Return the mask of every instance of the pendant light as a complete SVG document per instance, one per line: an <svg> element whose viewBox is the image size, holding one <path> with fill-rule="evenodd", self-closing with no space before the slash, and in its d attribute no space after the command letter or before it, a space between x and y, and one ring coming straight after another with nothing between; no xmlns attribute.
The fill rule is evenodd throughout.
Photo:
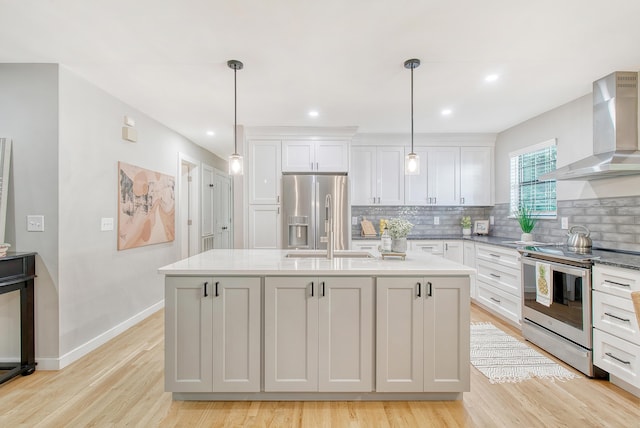
<svg viewBox="0 0 640 428"><path fill-rule="evenodd" d="M229 175L243 175L243 158L237 151L237 92L236 77L237 71L243 69L243 63L237 60L229 60L227 63L228 67L234 70L234 153L229 156Z"/></svg>
<svg viewBox="0 0 640 428"><path fill-rule="evenodd" d="M420 160L418 155L414 151L414 125L413 102L413 70L420 65L420 59L409 59L404 62L404 67L411 70L411 151L405 158L405 175L418 175L420 172Z"/></svg>

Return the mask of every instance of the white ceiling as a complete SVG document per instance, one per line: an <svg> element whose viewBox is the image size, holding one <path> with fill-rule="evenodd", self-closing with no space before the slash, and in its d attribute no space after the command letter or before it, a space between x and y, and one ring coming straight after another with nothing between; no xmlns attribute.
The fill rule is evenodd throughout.
<svg viewBox="0 0 640 428"><path fill-rule="evenodd" d="M233 149L233 71L227 67L227 59L239 59L246 67L238 73L238 123L247 126L358 126L358 132L408 133L410 129L410 71L402 66L406 59L419 58L423 64L414 71L415 99L415 132L499 132L525 120L590 92L592 81L616 70L640 70L640 0L320 0L0 0L0 62L58 62L120 99L225 158ZM485 75L498 72L500 79L491 85L484 81ZM454 111L449 117L440 116L444 107ZM312 108L321 114L315 119L306 114ZM213 138L205 134L210 128L217 133Z"/></svg>

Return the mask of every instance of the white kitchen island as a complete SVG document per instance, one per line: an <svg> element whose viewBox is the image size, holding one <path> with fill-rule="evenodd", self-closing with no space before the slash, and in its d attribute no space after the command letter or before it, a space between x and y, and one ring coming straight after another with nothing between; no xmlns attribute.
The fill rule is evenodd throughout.
<svg viewBox="0 0 640 428"><path fill-rule="evenodd" d="M165 387L178 400L453 400L462 398L462 392L469 391L469 276L475 270L442 258L422 253L408 253L405 260L393 259L337 257L331 260L310 257L288 258L290 251L268 250L211 250L161 268L159 272L165 275Z"/></svg>

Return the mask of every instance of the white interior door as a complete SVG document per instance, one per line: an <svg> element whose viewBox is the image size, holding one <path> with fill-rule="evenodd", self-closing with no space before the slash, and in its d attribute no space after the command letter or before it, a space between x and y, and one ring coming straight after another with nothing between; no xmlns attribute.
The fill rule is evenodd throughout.
<svg viewBox="0 0 640 428"><path fill-rule="evenodd" d="M200 249L198 220L199 218L198 208L199 204L198 179L199 168L196 160L187 158L181 154L180 157L180 177L178 186L178 226L181 257L184 258L197 254Z"/></svg>
<svg viewBox="0 0 640 428"><path fill-rule="evenodd" d="M214 204L213 214L214 234L214 248L232 248L231 241L232 218L231 205L231 180L229 176L217 170L215 174L214 192L213 196Z"/></svg>

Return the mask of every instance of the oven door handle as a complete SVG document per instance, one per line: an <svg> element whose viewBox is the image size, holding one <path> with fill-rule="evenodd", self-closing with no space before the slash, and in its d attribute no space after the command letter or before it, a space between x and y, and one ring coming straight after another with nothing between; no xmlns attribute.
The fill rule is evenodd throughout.
<svg viewBox="0 0 640 428"><path fill-rule="evenodd" d="M553 271L564 273L571 275L585 278L584 277L588 275L590 269L586 268L576 268L562 264L546 260L531 258L533 257L522 257L522 263L525 264L530 265L535 267L536 262L547 263Z"/></svg>

